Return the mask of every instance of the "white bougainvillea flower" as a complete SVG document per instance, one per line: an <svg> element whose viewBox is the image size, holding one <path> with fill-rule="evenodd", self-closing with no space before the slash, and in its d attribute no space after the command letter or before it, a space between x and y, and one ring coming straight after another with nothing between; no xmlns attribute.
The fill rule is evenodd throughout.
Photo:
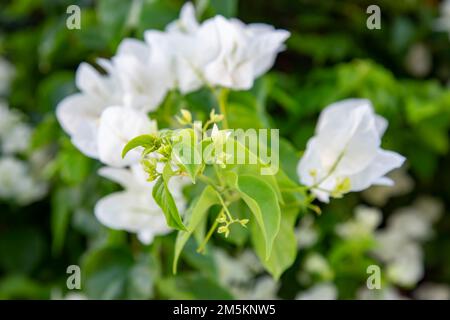
<svg viewBox="0 0 450 320"><path fill-rule="evenodd" d="M289 32L282 30L276 30L271 26L263 24L253 24L247 25L236 19L227 19L221 16L216 16L200 24L196 20L194 7L190 2L182 8L180 18L168 26L165 32L150 30L145 33L145 38L150 47L160 49L168 59L174 75L173 84L183 93L194 91L203 86L220 86L235 89L249 89L253 84L254 79L267 71L273 64L277 55L284 47L283 43L289 36Z"/></svg>
<svg viewBox="0 0 450 320"><path fill-rule="evenodd" d="M167 58L162 55L155 49L150 48L146 43L135 39L124 39L118 47L117 55L112 58L112 68L119 82L123 96L123 105L129 107L145 112L153 111L157 108L164 98L169 88L170 82L169 70L166 70L167 66L166 62Z"/></svg>
<svg viewBox="0 0 450 320"><path fill-rule="evenodd" d="M284 49L284 41L289 37L290 33L284 30L276 30L271 26L263 24L253 24L247 25L236 19L228 20L221 16L217 16L204 22L204 28L210 29L209 34L215 34L219 49L218 56L205 66L204 74L206 79L210 84L239 90L244 89L250 89L253 85L254 79L266 72L271 68L278 53Z"/></svg>
<svg viewBox="0 0 450 320"><path fill-rule="evenodd" d="M184 94L200 89L205 83L204 72L203 68L219 54L219 43L215 30L204 25L199 25L195 18L194 9L191 3L187 3L181 11L181 15L179 19L169 25L164 32L153 30L149 30L145 32L145 39L156 55L163 57L159 60L165 59L166 67L172 77L171 84L171 88L177 88Z"/></svg>
<svg viewBox="0 0 450 320"><path fill-rule="evenodd" d="M146 113L129 108L117 106L113 106L106 109L100 117L98 133L98 148L100 161L110 166L117 167L121 167L133 164L139 161L141 156L138 149L132 150L127 154L125 158L122 158L122 151L125 145L132 139L143 134L157 133L157 122L149 119Z"/></svg>
<svg viewBox="0 0 450 320"><path fill-rule="evenodd" d="M128 169L105 167L99 170L99 174L104 177L120 184L126 190L113 193L99 200L95 207L95 214L98 220L107 227L118 230L124 230L129 232L136 233L140 241L145 244L150 244L153 240L154 236L166 234L172 230L167 226L165 217L161 209L154 201L151 195L154 182L150 182L146 181L146 174L140 165L135 165ZM182 194L182 188L185 184L184 180L175 177L170 180L169 188L173 196L177 207L180 212L184 211L186 204Z"/></svg>
<svg viewBox="0 0 450 320"><path fill-rule="evenodd" d="M76 86L82 92L68 96L58 104L56 111L57 118L60 124L66 132L70 135L72 143L83 153L88 156L94 158L98 158L97 136L98 126L98 122L101 114L106 107L120 103L120 91L115 80L109 76L102 75L87 63L81 63L76 73Z"/></svg>
<svg viewBox="0 0 450 320"><path fill-rule="evenodd" d="M300 179L303 184L310 187L313 193L323 202L328 202L330 195L338 197L349 191L361 191L372 185L391 185L393 181L383 175L390 171L401 166L405 160L404 157L394 152L381 149L381 138L387 126L387 120L375 114L370 101L363 99L348 99L330 105L321 113L315 136L308 141L306 152L300 161L297 168Z"/></svg>

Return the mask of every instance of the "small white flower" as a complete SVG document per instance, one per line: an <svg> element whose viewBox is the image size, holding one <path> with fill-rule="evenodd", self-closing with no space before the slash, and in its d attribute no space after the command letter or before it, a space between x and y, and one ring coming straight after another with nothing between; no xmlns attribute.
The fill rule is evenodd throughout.
<svg viewBox="0 0 450 320"><path fill-rule="evenodd" d="M110 166L117 167L121 167L136 163L140 160L140 152L136 149L129 152L123 160L122 155L122 151L125 145L132 139L143 134L155 133L158 129L155 121L151 121L146 114L129 108L114 106L106 109L100 117L98 133L98 149L100 161Z"/></svg>
<svg viewBox="0 0 450 320"><path fill-rule="evenodd" d="M391 185L393 181L383 176L388 172L403 165L405 158L394 152L381 149L381 138L387 126L387 121L374 113L372 105L368 100L360 99L348 99L330 105L321 113L314 137L309 140L305 154L299 162L297 169L302 183L312 188L312 192L323 202L328 202L330 196L339 195L351 191L361 191L372 185Z"/></svg>
<svg viewBox="0 0 450 320"><path fill-rule="evenodd" d="M125 169L105 167L99 170L100 175L120 184L126 190L113 193L99 200L95 207L95 214L98 220L107 227L118 230L124 230L129 232L136 233L140 241L145 244L150 244L155 236L166 234L172 230L167 226L165 217L160 207L156 204L151 195L154 182L150 182L146 181L146 175L140 165L134 165L129 169ZM169 186L179 211L183 212L186 204L182 194L182 189L184 182L175 177L170 180Z"/></svg>

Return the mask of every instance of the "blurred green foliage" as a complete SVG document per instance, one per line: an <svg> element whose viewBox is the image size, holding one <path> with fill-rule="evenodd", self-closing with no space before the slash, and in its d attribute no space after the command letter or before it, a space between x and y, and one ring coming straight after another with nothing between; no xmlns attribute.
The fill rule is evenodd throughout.
<svg viewBox="0 0 450 320"><path fill-rule="evenodd" d="M51 298L58 292L65 292L66 268L72 264L80 264L83 271L82 290L91 298L170 298L229 299L233 295L217 283L217 267L211 255L198 256L193 243L189 243L181 258L181 271L175 277L171 271L174 247L174 234L157 238L151 246L144 246L126 233L107 229L98 223L91 211L99 197L119 188L95 175L100 164L87 158L75 149L59 127L54 115L56 105L62 98L75 91L74 72L80 61L94 62L97 57L111 57L122 38L129 36L142 38L143 31L150 28L163 29L166 24L176 18L183 1L173 0L124 1L120 0L13 0L0 3L0 53L16 67L16 74L9 98L10 106L24 111L36 127L32 148L47 148L53 157L43 172L51 182L50 196L25 208L9 203L0 203L0 298ZM313 1L199 0L197 4L201 19L215 15L236 16L247 22L265 22L291 31L286 52L281 54L273 72L258 80L254 88L248 92L236 92L230 96L230 126L243 128L278 127L283 138L281 149L282 166L291 177L295 177L297 161L313 133L318 114L329 103L348 97L370 98L378 113L389 119L389 128L384 139L385 147L406 155L416 186L412 193L390 201L383 210L387 215L397 207L407 204L419 194L430 194L444 201L447 212L437 228L437 239L426 248L427 280L450 283L450 256L441 254L450 250L450 169L449 165L450 91L445 85L450 79L450 42L447 34L433 31L433 22L437 15L438 3L434 1L376 1L382 9L382 30L366 29L366 8L375 1ZM319 244L313 249L326 255L334 271L341 298L353 298L356 289L366 280L365 267L373 261L366 254L371 242L346 242L336 238L333 229L337 223L348 220L355 205L364 201L355 193L343 199L333 202L316 221L321 227ZM183 97L170 93L155 115L161 127L172 125L172 116L187 105L197 118L206 118L214 102L205 90ZM431 66L422 76L414 76L405 58L413 46L422 43L430 54ZM306 253L300 251L294 264L281 278L280 298L293 298L300 287L296 281L296 273ZM82 8L81 30L67 30L66 25L66 8L75 2ZM249 240L246 234L233 233L228 242L216 237L215 244L240 252ZM193 187L186 191L192 197L198 195L200 190Z"/></svg>

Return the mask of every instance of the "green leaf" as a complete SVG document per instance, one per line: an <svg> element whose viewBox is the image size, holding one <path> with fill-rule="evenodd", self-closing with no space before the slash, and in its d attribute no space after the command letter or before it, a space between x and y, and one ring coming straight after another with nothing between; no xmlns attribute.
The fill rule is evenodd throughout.
<svg viewBox="0 0 450 320"><path fill-rule="evenodd" d="M169 170L171 171L170 164L167 164L163 170L163 175L158 178L153 188L152 194L155 201L160 207L165 215L168 226L169 226L178 230L186 230L179 213L174 200L172 196L168 187L168 184L171 174Z"/></svg>
<svg viewBox="0 0 450 320"><path fill-rule="evenodd" d="M145 135L141 135L134 138L128 142L125 146L122 151L122 158L124 158L129 151L138 147L150 148L154 145L155 139L155 135L146 134Z"/></svg>
<svg viewBox="0 0 450 320"><path fill-rule="evenodd" d="M220 204L220 196L211 186L207 186L199 197L194 200L190 207L187 211L187 217L188 221L187 226L187 231L180 231L177 236L175 247L175 254L173 264L173 273L176 273L177 263L181 252L187 241L194 231L205 218L208 211L213 205Z"/></svg>
<svg viewBox="0 0 450 320"><path fill-rule="evenodd" d="M258 176L244 175L237 176L234 172L227 172L227 182L239 192L242 198L252 212L261 231L263 238L262 244L264 244L265 260L269 259L275 238L279 231L280 225L280 219L281 213L276 193L271 187L271 186Z"/></svg>
<svg viewBox="0 0 450 320"><path fill-rule="evenodd" d="M297 254L295 233L294 232L294 228L296 217L298 212L298 208L289 209L284 207L281 218L280 229L274 241L272 251L268 259L265 258L264 237L260 229L255 223L249 223L252 238L252 242L256 252L265 268L271 273L274 278L278 280L282 273L290 266L294 263Z"/></svg>

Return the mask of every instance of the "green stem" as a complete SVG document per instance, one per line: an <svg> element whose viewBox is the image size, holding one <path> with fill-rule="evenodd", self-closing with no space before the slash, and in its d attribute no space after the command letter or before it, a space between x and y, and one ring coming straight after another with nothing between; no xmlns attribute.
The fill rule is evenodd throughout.
<svg viewBox="0 0 450 320"><path fill-rule="evenodd" d="M199 247L198 246L197 252L199 253L203 253L205 249L205 247L212 235L217 227L218 223L217 216L213 224L209 230L205 238ZM218 216L222 213L220 212Z"/></svg>
<svg viewBox="0 0 450 320"><path fill-rule="evenodd" d="M229 90L225 88L222 88L219 95L218 99L219 107L221 113L224 117L223 121L223 125L224 129L228 129L228 122L226 106L227 106L227 101Z"/></svg>
<svg viewBox="0 0 450 320"><path fill-rule="evenodd" d="M202 174L198 176L199 179L207 184L212 186L214 187L216 183L215 182L214 180L203 174Z"/></svg>

